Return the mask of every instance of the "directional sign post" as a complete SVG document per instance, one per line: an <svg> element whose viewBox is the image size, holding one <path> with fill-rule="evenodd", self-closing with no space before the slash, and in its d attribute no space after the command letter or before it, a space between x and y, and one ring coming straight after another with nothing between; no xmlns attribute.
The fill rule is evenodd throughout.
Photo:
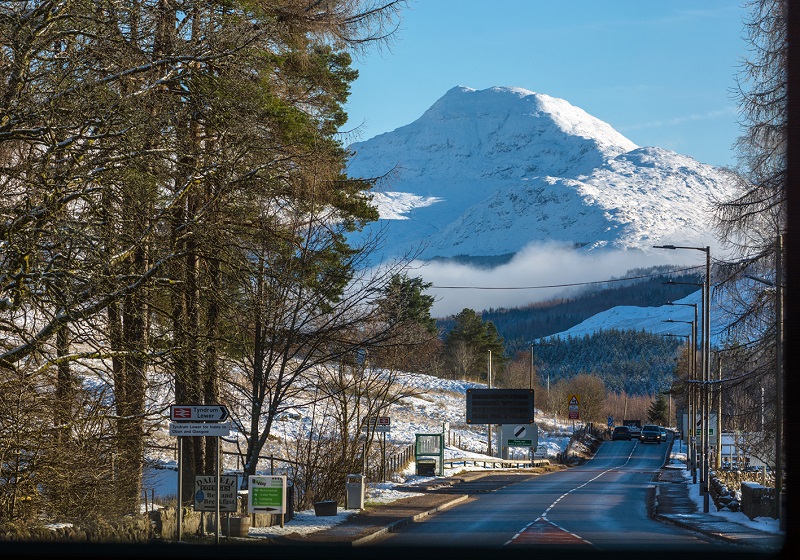
<svg viewBox="0 0 800 560"><path fill-rule="evenodd" d="M223 405L170 405L170 420L177 422L224 422L229 416L228 409Z"/></svg>
<svg viewBox="0 0 800 560"><path fill-rule="evenodd" d="M170 436L178 437L178 500L181 504L183 480L182 473L183 437L217 437L217 473L214 477L214 509L216 516L215 542L219 544L220 511L222 511L220 501L222 493L220 482L219 468L220 448L219 437L230 435L231 423L223 423L229 416L228 409L223 405L184 405L176 404L170 406L170 421L169 430ZM181 542L182 528L182 508L179 504L177 516L177 541ZM195 492L195 499L199 495Z"/></svg>

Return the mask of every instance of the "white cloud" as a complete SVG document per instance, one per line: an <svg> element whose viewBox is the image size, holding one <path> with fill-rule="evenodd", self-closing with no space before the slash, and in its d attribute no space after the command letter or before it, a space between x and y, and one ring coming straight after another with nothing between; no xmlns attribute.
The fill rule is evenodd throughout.
<svg viewBox="0 0 800 560"><path fill-rule="evenodd" d="M425 281L433 283L434 287L425 292L437 298L432 310L432 316L441 317L457 313L466 308L481 311L488 308L517 307L578 291L591 282L604 282L613 277L620 277L632 269L670 263L675 264L700 265L698 257L690 252L667 251L657 252L628 251L584 252L569 250L553 245L534 244L528 246L515 256L509 263L492 269L475 267L451 262L429 262L414 272Z"/></svg>

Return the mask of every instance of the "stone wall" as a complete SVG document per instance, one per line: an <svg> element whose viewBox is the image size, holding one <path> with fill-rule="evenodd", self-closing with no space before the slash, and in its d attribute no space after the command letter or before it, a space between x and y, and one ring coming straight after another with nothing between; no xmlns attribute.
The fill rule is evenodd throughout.
<svg viewBox="0 0 800 560"><path fill-rule="evenodd" d="M177 508L172 507L159 509L138 515L129 515L113 521L104 521L81 524L60 524L56 526L38 526L32 527L13 525L0 526L0 541L53 542L59 541L109 543L121 542L142 543L158 540L171 541L177 540ZM206 534L213 534L215 530L214 513L203 514L185 506L182 511L182 539L200 534L201 523ZM251 527L266 527L280 525L281 516L272 514L255 514L248 516L245 512L238 515L249 517ZM294 516L293 499L293 489L290 485L287 494L287 512L284 516L284 523L290 522ZM228 531L224 513L221 517L221 533Z"/></svg>
<svg viewBox="0 0 800 560"><path fill-rule="evenodd" d="M758 517L774 517L774 489L760 485L754 482L741 482L741 511L751 519Z"/></svg>

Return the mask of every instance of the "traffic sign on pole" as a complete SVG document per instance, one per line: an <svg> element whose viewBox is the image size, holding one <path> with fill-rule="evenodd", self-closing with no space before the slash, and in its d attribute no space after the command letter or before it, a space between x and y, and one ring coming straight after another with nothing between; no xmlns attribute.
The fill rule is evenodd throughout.
<svg viewBox="0 0 800 560"><path fill-rule="evenodd" d="M363 428L363 431L367 432L371 430L377 433L385 433L390 432L391 426L391 421L390 417L386 416L379 417L369 417L366 424Z"/></svg>
<svg viewBox="0 0 800 560"><path fill-rule="evenodd" d="M228 409L223 405L170 405L170 420L177 422L224 422L229 416Z"/></svg>

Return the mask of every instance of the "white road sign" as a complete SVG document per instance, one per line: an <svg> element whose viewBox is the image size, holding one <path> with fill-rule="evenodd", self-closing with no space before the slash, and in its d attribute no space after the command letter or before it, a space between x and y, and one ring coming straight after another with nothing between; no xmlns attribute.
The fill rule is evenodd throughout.
<svg viewBox="0 0 800 560"><path fill-rule="evenodd" d="M169 435L181 437L184 436L228 436L231 430L231 426L230 422L226 423L215 423L175 422L169 424Z"/></svg>
<svg viewBox="0 0 800 560"><path fill-rule="evenodd" d="M371 430L377 433L386 433L390 432L391 426L391 421L390 417L386 416L382 416L380 417L369 417L367 420L367 425L363 427L363 431L367 432Z"/></svg>

